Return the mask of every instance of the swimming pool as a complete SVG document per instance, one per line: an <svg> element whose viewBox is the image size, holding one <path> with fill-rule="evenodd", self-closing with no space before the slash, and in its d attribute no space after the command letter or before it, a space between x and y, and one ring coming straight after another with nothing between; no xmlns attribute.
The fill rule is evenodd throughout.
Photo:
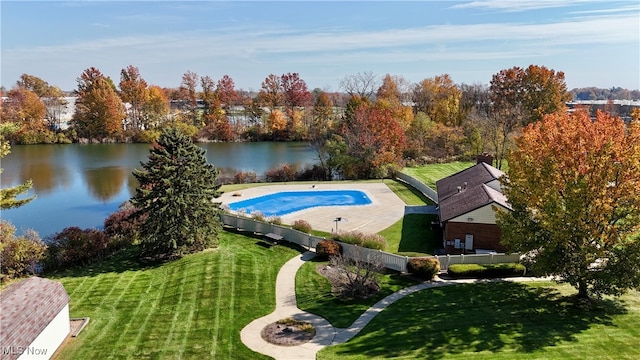
<svg viewBox="0 0 640 360"><path fill-rule="evenodd" d="M259 212L266 216L280 216L314 207L327 206L338 206L365 205L373 203L370 199L363 191L357 190L318 190L314 191L295 191L279 192L249 199L228 204L230 209L236 211L243 211L249 214Z"/></svg>

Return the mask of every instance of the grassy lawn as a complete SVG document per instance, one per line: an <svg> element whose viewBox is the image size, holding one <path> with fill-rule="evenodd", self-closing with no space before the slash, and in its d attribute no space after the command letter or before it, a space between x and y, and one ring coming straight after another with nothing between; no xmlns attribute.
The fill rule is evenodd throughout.
<svg viewBox="0 0 640 360"><path fill-rule="evenodd" d="M383 236L387 241L388 246L386 251L393 253L420 253L428 255L433 255L434 249L442 247L442 236L441 231L437 231L431 230L430 225L431 221L437 220L437 215L419 214L407 214L398 222L378 233Z"/></svg>
<svg viewBox="0 0 640 360"><path fill-rule="evenodd" d="M377 316L362 332L349 342L341 345L327 348L318 353L318 359L511 359L640 359L640 326L640 292L632 292L617 300L606 300L596 303L589 308L574 303L572 298L566 296L576 293L568 286L560 286L550 283L517 284L504 282L458 285L421 291L410 295L396 302Z"/></svg>
<svg viewBox="0 0 640 360"><path fill-rule="evenodd" d="M398 197L408 205L433 205L434 203L422 193L416 189L402 182L395 180L389 179L385 179L384 182Z"/></svg>
<svg viewBox="0 0 640 360"><path fill-rule="evenodd" d="M281 266L300 251L282 246L267 248L256 245L257 239L222 231L219 248L187 256L179 260L157 266L143 267L127 252L97 264L51 277L62 282L71 297L70 317L91 317L90 323L78 337L68 342L57 359L102 359L106 358L135 359L183 358L188 359L264 359L269 358L250 351L240 340L239 332L249 322L273 311L275 307L275 278Z"/></svg>
<svg viewBox="0 0 640 360"><path fill-rule="evenodd" d="M403 169L402 172L408 174L421 181L433 189L436 189L435 185L436 181L465 169L474 165L476 162L450 162L452 163L434 164L430 164L418 167L408 167Z"/></svg>
<svg viewBox="0 0 640 360"><path fill-rule="evenodd" d="M419 214L408 214L391 226L378 233L387 239L388 247L386 251L393 253L405 253L410 252L414 253L433 254L434 249L441 246L441 234L435 232L430 229L430 224L432 220L437 220L437 216L433 215ZM414 188L402 182L394 180L385 180L385 184L401 199L408 205L433 205L433 202Z"/></svg>
<svg viewBox="0 0 640 360"><path fill-rule="evenodd" d="M296 275L296 294L298 307L303 310L322 316L331 322L333 326L345 328L349 326L365 311L371 306L381 299L405 287L410 286L415 284L415 282L396 273L384 274L379 282L381 289L376 295L367 299L359 300L340 300L332 295L330 282L316 271L316 267L326 262L315 260L304 263Z"/></svg>

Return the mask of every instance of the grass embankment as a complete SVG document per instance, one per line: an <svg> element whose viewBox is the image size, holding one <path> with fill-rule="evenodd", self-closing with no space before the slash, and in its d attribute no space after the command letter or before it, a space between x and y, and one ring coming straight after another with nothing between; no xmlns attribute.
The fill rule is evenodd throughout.
<svg viewBox="0 0 640 360"><path fill-rule="evenodd" d="M436 181L458 172L474 165L476 162L450 162L452 163L434 164L430 164L418 167L407 167L401 171L421 181L434 190L437 190L435 185Z"/></svg>
<svg viewBox="0 0 640 360"><path fill-rule="evenodd" d="M187 256L177 261L150 267L141 266L130 252L121 253L98 264L74 270L54 277L63 284L71 297L70 317L90 317L91 321L78 337L69 341L56 359L101 359L111 357L130 359L186 358L191 359L254 359L267 358L248 349L241 341L239 332L249 322L273 311L275 307L275 278L282 264L300 252L282 245L269 248L256 245L256 239L228 232L221 232L219 248Z"/></svg>
<svg viewBox="0 0 640 360"><path fill-rule="evenodd" d="M575 304L573 298L568 296L575 293L569 286L560 286L550 283L523 284L505 282L457 285L420 291L397 301L372 320L359 335L345 344L326 348L318 353L318 359L525 359L640 359L640 329L637 325L640 321L640 292L633 292L624 296L619 300L605 300L590 306Z"/></svg>
<svg viewBox="0 0 640 360"><path fill-rule="evenodd" d="M411 186L407 185L406 183L391 179L385 179L384 184L388 187L403 201L408 205L431 205L435 204L432 201L419 191Z"/></svg>
<svg viewBox="0 0 640 360"><path fill-rule="evenodd" d="M438 231L433 231L430 226L431 222L437 220L437 215L417 214L407 214L400 220L391 226L378 233L384 236L388 243L387 251L393 253L409 253L432 254L435 248L440 247L441 241L441 233ZM433 202L416 189L402 182L394 180L385 180L385 184L402 200L408 205L433 205Z"/></svg>

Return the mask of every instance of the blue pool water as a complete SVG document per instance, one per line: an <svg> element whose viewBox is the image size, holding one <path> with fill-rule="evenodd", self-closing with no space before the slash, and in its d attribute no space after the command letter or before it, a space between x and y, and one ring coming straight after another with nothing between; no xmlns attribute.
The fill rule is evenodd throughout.
<svg viewBox="0 0 640 360"><path fill-rule="evenodd" d="M229 204L229 208L235 211L242 210L248 214L259 212L266 216L282 216L294 212L314 207L329 206L367 205L372 203L368 196L364 192L357 190L319 190L315 191L300 191L280 192L249 199Z"/></svg>

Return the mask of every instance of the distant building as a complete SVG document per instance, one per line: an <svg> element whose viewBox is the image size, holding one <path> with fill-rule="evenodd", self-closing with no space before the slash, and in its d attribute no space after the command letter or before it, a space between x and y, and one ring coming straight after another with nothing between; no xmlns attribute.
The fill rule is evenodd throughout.
<svg viewBox="0 0 640 360"><path fill-rule="evenodd" d="M594 117L597 110L610 113L615 116L619 116L623 120L627 122L631 121L631 111L635 108L640 108L640 100L575 100L566 103L567 106L570 112L580 108L587 108L589 111L591 116Z"/></svg>

